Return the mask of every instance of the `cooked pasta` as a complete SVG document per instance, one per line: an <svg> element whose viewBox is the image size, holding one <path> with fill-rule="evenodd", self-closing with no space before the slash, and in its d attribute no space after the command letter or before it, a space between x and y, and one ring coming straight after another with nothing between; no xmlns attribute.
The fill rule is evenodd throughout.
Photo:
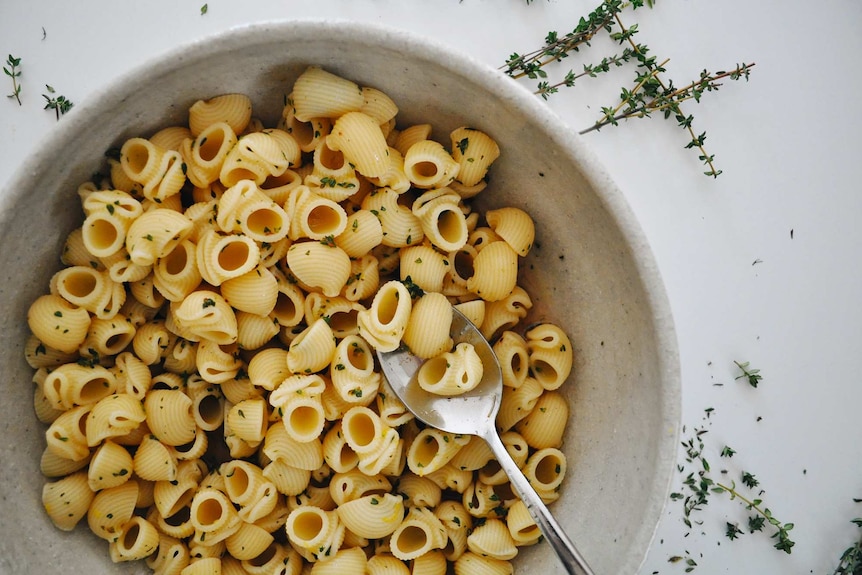
<svg viewBox="0 0 862 575"><path fill-rule="evenodd" d="M425 361L417 376L421 388L449 396L467 392L482 379L485 367L473 347L450 336L453 306L466 315L493 344L503 370L504 390L497 423L504 446L547 503L558 499L568 465L561 448L570 409L560 389L573 370L573 345L561 327L546 321L525 327L533 302L518 280L518 267L535 242L535 223L524 209L471 201L489 187L488 170L501 152L493 138L478 128L457 128L441 143L431 122L402 125L398 105L386 93L313 66L304 70L286 93L280 119L274 127L253 116L250 97L229 93L193 103L186 122L122 141L120 157L107 159L107 175L74 189L84 222L66 237L59 270L27 311L30 334L22 348L33 373L33 410L46 427L39 468L48 480L42 494L47 517L61 529L70 530L85 517L114 562L142 560L157 574L259 575L511 573L519 547L539 542L539 530L484 440L423 426L385 384L374 353L406 347Z"/></svg>

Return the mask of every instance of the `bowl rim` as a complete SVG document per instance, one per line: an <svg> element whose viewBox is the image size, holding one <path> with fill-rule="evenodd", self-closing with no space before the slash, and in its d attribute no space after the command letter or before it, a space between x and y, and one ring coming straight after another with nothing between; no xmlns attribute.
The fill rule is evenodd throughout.
<svg viewBox="0 0 862 575"><path fill-rule="evenodd" d="M489 88L498 87L520 110L558 145L581 172L629 247L651 314L659 357L659 375L664 383L660 400L667 436L658 446L656 467L667 471L652 478L645 515L656 520L640 527L627 548L639 550L628 554L624 567L635 572L642 566L656 533L662 512L668 503L681 423L681 374L678 341L669 299L655 256L642 228L625 196L584 139L553 110L525 87L489 64L436 38L386 24L345 19L321 18L302 18L251 22L210 32L153 54L92 92L49 131L13 173L5 186L0 191L0 226L14 217L11 208L23 193L28 181L48 159L60 155L63 149L74 144L75 134L87 128L105 108L119 105L127 94L144 87L160 75L159 64L200 58L212 52L214 42L243 45L249 42L269 43L279 35L287 37L314 29L319 33L337 33L344 40L402 48L425 59L440 62L457 74Z"/></svg>

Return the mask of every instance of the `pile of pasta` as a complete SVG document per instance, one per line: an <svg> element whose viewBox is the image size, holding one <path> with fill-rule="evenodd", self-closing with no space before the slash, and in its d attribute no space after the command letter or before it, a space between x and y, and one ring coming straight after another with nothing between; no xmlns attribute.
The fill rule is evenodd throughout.
<svg viewBox="0 0 862 575"><path fill-rule="evenodd" d="M251 100L242 94L225 94L190 106L188 126L170 126L146 138L130 138L108 160L108 173L78 188L85 219L68 237L61 259L65 267L51 278L49 292L31 303L26 358L35 371L35 411L48 428L40 467L47 478L42 497L46 513L59 529L70 530L83 520L107 545L113 562L143 560L157 574L427 574L510 573L519 548L540 541L538 529L482 440L423 427L385 387L373 352L405 346L428 361L422 384L434 393L463 393L478 374L469 349L454 345L449 335L453 304L467 315L492 342L503 369L505 387L498 423L504 443L546 503L556 500L567 463L560 448L569 408L559 390L572 369L572 347L564 331L549 322L518 330L532 303L518 283L518 262L532 247L535 229L529 214L510 206L478 214L469 201L487 186L486 172L501 151L483 131L463 127L450 132L450 148L431 138L431 124L396 126L397 106L385 93L311 66L295 82L276 128L266 128L252 116Z"/></svg>

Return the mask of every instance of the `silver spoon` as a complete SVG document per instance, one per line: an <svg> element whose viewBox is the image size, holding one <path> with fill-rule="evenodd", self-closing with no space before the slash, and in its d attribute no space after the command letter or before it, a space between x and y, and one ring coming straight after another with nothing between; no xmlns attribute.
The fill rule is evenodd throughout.
<svg viewBox="0 0 862 575"><path fill-rule="evenodd" d="M546 540L551 545L568 573L574 575L594 575L592 571L507 451L497 431L495 423L502 396L502 378L500 365L490 345L477 328L454 307L451 335L455 343L467 342L473 345L483 364L483 378L477 387L462 395L449 397L433 394L420 388L414 379L424 360L414 355L403 346L392 352L377 352L384 375L392 390L405 406L423 423L449 433L477 435L487 442L501 467L508 476L515 491L527 507Z"/></svg>

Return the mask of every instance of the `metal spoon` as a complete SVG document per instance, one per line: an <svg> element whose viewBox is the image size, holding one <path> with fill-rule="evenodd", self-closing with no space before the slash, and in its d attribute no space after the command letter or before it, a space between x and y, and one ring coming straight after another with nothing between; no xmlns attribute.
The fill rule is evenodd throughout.
<svg viewBox="0 0 862 575"><path fill-rule="evenodd" d="M592 571L507 451L497 431L495 423L502 396L502 378L500 365L490 345L477 328L454 307L451 335L455 343L467 342L473 345L483 364L484 371L482 380L476 388L462 395L449 397L432 394L420 388L415 377L424 360L415 356L403 346L392 352L377 352L385 377L394 393L418 419L428 425L449 433L477 435L487 442L501 467L509 477L512 486L526 506L547 541L551 545L568 573L575 575L594 575Z"/></svg>

